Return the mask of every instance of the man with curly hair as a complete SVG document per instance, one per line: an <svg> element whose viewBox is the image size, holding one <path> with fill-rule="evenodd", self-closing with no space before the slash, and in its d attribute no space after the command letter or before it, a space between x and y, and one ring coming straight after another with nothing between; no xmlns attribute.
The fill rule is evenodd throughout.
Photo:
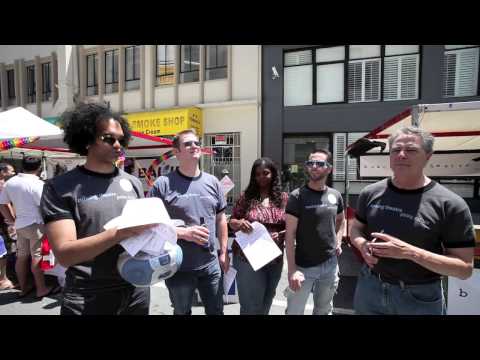
<svg viewBox="0 0 480 360"><path fill-rule="evenodd" d="M92 103L77 105L74 110L63 112L62 117L65 133L64 140L73 152L86 156L86 163L48 181L45 186L41 202L41 209L46 227L46 231L54 253L59 263L67 268L61 311L61 315L108 314L148 315L150 299L150 288L137 288L122 279L117 269L117 260L123 249L118 243L124 239L140 233L150 226L142 226L119 230L115 229L104 230L103 226L112 219L120 215L127 200L143 197L142 185L138 179L117 168L114 164L121 153L123 148L127 146L131 136L127 121L118 114L113 114L106 105Z"/></svg>

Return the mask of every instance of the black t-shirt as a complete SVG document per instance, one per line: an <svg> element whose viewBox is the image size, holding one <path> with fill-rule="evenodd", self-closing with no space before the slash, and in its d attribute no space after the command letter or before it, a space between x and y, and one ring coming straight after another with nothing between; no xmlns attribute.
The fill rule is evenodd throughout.
<svg viewBox="0 0 480 360"><path fill-rule="evenodd" d="M437 254L444 254L443 248L462 248L475 246L475 238L473 222L470 211L466 203L461 197L434 181L422 188L413 190L406 190L395 187L389 178L363 188L358 198L356 218L362 223L366 225L366 234L382 231L412 245ZM409 260L399 259L381 258L372 269L386 278L399 279L409 283L423 283L439 279L441 276Z"/></svg>
<svg viewBox="0 0 480 360"><path fill-rule="evenodd" d="M112 174L104 174L93 172L82 166L77 166L75 169L49 180L44 187L40 207L41 213L45 223L65 219L74 219L78 239L94 235L104 231L103 226L112 219L120 215L127 200L143 197L142 185L138 179L116 168ZM125 250L117 244L93 259L76 265L70 266L67 271L66 286L81 290L108 290L121 287L130 287L131 285L122 279L117 270L117 264L118 256Z"/></svg>
<svg viewBox="0 0 480 360"><path fill-rule="evenodd" d="M296 235L295 261L298 266L305 267L310 267L318 265L335 255L336 243L336 236L335 225L337 215L343 212L344 209L342 195L336 190L328 187L323 191L316 191L306 186L296 189L290 194L286 208L286 213L294 216L298 219Z"/></svg>

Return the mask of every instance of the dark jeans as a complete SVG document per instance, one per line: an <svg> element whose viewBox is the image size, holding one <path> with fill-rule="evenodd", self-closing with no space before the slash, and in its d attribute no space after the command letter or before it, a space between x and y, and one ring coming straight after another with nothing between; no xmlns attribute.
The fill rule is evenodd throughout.
<svg viewBox="0 0 480 360"><path fill-rule="evenodd" d="M247 260L238 255L234 255L233 260L234 267L238 272L236 277L237 283L240 306L240 315L268 315L275 295L277 286L281 277L283 261L273 261L255 272Z"/></svg>
<svg viewBox="0 0 480 360"><path fill-rule="evenodd" d="M440 280L427 284L405 285L396 285L381 281L365 264L360 272L354 297L354 307L356 314L363 315L445 315L446 311L441 281Z"/></svg>
<svg viewBox="0 0 480 360"><path fill-rule="evenodd" d="M191 310L195 288L198 289L201 300L205 307L205 311L206 315L223 315L223 289L221 271L218 261L214 261L204 269L188 271L179 271L173 276L165 281L174 310L174 315L191 315Z"/></svg>
<svg viewBox="0 0 480 360"><path fill-rule="evenodd" d="M93 292L80 292L73 289L65 289L63 293L63 299L60 314L63 315L149 315L150 293L150 287L142 288L137 288L131 285L131 287L109 291Z"/></svg>

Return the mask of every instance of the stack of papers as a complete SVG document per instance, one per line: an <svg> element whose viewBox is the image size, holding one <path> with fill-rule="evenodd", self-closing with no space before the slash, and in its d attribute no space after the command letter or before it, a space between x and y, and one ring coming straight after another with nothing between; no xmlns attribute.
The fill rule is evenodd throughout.
<svg viewBox="0 0 480 360"><path fill-rule="evenodd" d="M113 219L103 226L107 230L113 228L121 229L143 225L154 224L158 225L144 231L139 235L131 237L120 242L120 245L133 257L140 251L156 256L161 255L164 251L165 241L175 245L177 241L176 230L161 199L157 198L141 198L143 199L128 200L125 205L121 215Z"/></svg>
<svg viewBox="0 0 480 360"><path fill-rule="evenodd" d="M282 254L282 253L277 244L274 242L265 226L258 222L252 222L253 231L249 234L239 231L235 233L236 237L235 239L241 248L245 256L254 270L256 271L268 263Z"/></svg>

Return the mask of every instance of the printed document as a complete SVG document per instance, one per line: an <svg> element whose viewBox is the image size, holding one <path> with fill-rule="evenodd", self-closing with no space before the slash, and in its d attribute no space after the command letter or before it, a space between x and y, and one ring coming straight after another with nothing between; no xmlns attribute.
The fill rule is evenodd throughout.
<svg viewBox="0 0 480 360"><path fill-rule="evenodd" d="M236 237L235 239L240 246L247 259L255 272L283 253L281 251L277 245L272 239L268 231L265 226L258 222L252 222L253 231L249 234L239 231L235 233Z"/></svg>
<svg viewBox="0 0 480 360"><path fill-rule="evenodd" d="M158 198L141 198L143 199L128 200L125 205L120 216L113 219L103 226L107 230L113 228L122 229L136 226L152 224L158 225L144 231L140 234L126 239L119 243L133 257L140 251L156 256L160 255L163 251L166 240L172 244L176 244L177 238L175 227L167 212L162 200Z"/></svg>

